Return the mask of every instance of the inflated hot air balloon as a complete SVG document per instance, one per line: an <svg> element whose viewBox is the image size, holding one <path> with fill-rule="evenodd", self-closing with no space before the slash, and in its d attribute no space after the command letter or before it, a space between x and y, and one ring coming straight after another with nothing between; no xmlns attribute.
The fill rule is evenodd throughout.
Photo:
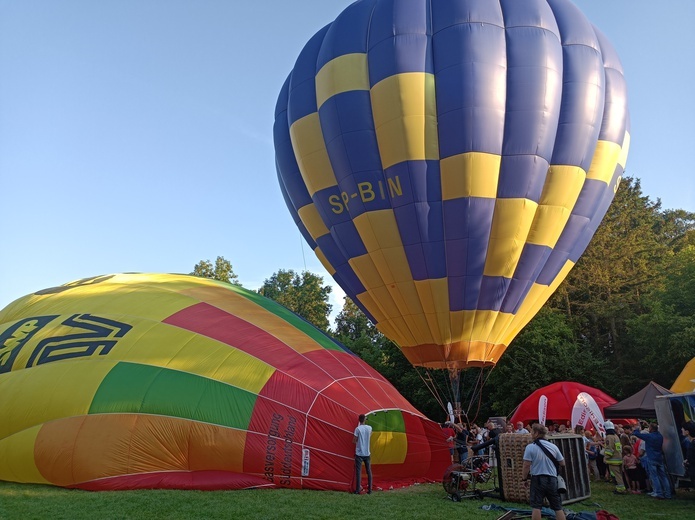
<svg viewBox="0 0 695 520"><path fill-rule="evenodd" d="M274 137L279 182L288 207L300 231L335 280L386 336L397 343L410 362L417 366L448 369L455 379L459 369L494 365L523 326L535 315L583 253L615 194L623 172L629 145L626 87L619 59L608 41L569 0L360 0L351 5L307 42L280 93L276 109Z"/></svg>
<svg viewBox="0 0 695 520"><path fill-rule="evenodd" d="M373 430L371 445L374 480L377 485L424 479L438 480L451 459L440 427L416 411L385 379L350 352L283 307L252 292L217 281L182 275L127 274L96 277L45 290L19 299L0 312L0 480L47 484L92 490L152 488L233 489L256 487L277 487L343 490L354 489L354 455L353 434L359 413L366 413Z"/></svg>

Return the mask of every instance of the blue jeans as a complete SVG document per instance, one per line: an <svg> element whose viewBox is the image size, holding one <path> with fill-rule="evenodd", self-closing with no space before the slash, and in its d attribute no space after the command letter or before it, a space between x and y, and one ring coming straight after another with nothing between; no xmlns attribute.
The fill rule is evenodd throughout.
<svg viewBox="0 0 695 520"><path fill-rule="evenodd" d="M664 464L655 462L650 460L648 466L648 471L652 486L655 496L670 499L671 497L670 481L666 473Z"/></svg>
<svg viewBox="0 0 695 520"><path fill-rule="evenodd" d="M370 456L363 456L355 455L355 480L356 484L355 489L355 493L359 493L361 490L361 468L363 462L367 473L368 481L368 492L371 493L372 489L372 474L371 467Z"/></svg>

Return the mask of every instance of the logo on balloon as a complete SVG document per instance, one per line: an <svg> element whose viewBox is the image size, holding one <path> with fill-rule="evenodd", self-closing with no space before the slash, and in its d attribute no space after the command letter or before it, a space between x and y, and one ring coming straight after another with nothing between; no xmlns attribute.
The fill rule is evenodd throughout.
<svg viewBox="0 0 695 520"><path fill-rule="evenodd" d="M15 360L22 348L36 333L53 320L59 316L56 315L51 316L31 317L18 322L0 334L0 373L5 373L11 371Z"/></svg>
<svg viewBox="0 0 695 520"><path fill-rule="evenodd" d="M106 355L117 343L118 339L122 338L132 329L132 325L89 314L75 314L59 324L70 328L69 333L50 337L39 342L33 349L24 368L60 360L87 357L94 355ZM58 315L28 318L14 325L0 335L0 373L8 372L12 369L20 351L38 331L58 317Z"/></svg>
<svg viewBox="0 0 695 520"><path fill-rule="evenodd" d="M403 191L399 176L395 176L386 180L386 184L380 180L375 185L371 182L361 182L357 184L357 192L350 194L344 191L339 195L332 195L327 199L332 207L333 213L340 214L347 209L351 199L355 199L359 196L360 200L364 203L373 202L375 199L386 200L390 197L392 199L398 196L403 196Z"/></svg>

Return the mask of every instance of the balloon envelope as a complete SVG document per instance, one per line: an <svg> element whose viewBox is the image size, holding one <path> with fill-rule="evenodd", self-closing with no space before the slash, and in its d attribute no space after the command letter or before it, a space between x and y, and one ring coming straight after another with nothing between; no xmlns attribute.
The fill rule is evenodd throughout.
<svg viewBox="0 0 695 520"><path fill-rule="evenodd" d="M576 263L604 215L620 182L629 145L626 87L619 59L608 41L569 0L360 0L351 5L307 42L280 93L276 109L274 136L278 177L285 201L300 231L335 280L386 336L395 341L414 365L454 369L495 364L516 334L536 313Z"/></svg>
<svg viewBox="0 0 695 520"><path fill-rule="evenodd" d="M254 487L278 487L345 490L354 485L353 434L359 413L366 413L374 431L371 442L373 475L377 484L440 478L450 459L440 427L417 412L392 385L359 358L280 305L251 292L214 280L180 275L121 274L86 279L21 298L0 312L0 480L41 483L95 490L153 488L235 489Z"/></svg>
<svg viewBox="0 0 695 520"><path fill-rule="evenodd" d="M547 399L547 421L558 424L564 424L571 419L573 407L579 394L584 392L590 395L594 400L603 414L605 408L617 402L614 398L598 389L579 383L568 381L554 383L536 390L521 402L511 417L510 422L514 424L519 420L525 424L538 419L538 406L541 396L545 395ZM628 419L613 421L619 424L633 424L637 421Z"/></svg>

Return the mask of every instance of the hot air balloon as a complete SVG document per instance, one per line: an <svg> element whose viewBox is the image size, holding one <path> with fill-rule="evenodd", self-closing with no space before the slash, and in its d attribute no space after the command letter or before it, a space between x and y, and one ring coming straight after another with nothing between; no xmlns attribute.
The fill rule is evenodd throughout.
<svg viewBox="0 0 695 520"><path fill-rule="evenodd" d="M308 40L281 90L275 112L274 139L279 184L289 210L304 237L333 278L387 337L396 342L412 365L450 370L456 399L461 368L494 366L516 335L549 298L584 251L612 201L623 174L630 141L625 79L616 51L569 0L359 0Z"/></svg>
<svg viewBox="0 0 695 520"><path fill-rule="evenodd" d="M251 292L221 282L184 275L122 274L90 278L41 291L20 299L0 311L0 480L46 484L91 490L154 488L229 489L264 487L346 490L354 487L354 455L353 434L359 413L366 413L373 432L371 446L375 485L438 479L451 460L441 428L414 409L392 385L359 358L280 305Z"/></svg>

